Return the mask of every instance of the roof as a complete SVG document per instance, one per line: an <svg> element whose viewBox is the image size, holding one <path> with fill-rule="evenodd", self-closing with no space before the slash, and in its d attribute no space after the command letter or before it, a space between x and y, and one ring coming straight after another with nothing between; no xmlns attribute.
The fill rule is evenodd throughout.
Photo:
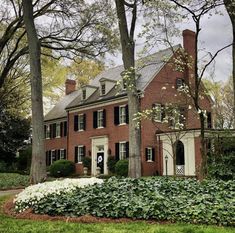
<svg viewBox="0 0 235 233"><path fill-rule="evenodd" d="M82 91L75 91L63 97L46 115L45 114L44 121L49 121L55 119L67 117L67 113L65 109L70 102L77 97L80 96L81 92Z"/></svg>
<svg viewBox="0 0 235 233"><path fill-rule="evenodd" d="M126 91L118 89L114 87L104 96L100 96L100 80L111 80L115 82L121 79L121 74L124 70L123 64L116 67L109 69L103 72L98 75L92 80L88 86L97 87L97 88L94 92L88 99L84 100L81 99L81 91L76 91L62 98L62 100L58 102L54 108L45 116L45 121L65 117L66 115L66 110L80 106L91 104L96 102L100 102L115 98L122 97L126 95ZM137 90L143 91L162 68L170 58L173 54L173 52L182 47L181 45L177 45L170 48L168 48L157 52L142 59L137 60L136 62L138 78L137 81Z"/></svg>

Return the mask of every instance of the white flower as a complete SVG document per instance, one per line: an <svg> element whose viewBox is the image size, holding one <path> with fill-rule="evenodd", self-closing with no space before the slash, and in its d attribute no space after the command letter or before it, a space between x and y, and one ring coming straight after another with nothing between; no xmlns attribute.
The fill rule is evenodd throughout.
<svg viewBox="0 0 235 233"><path fill-rule="evenodd" d="M190 105L189 104L188 109L192 109L192 106Z"/></svg>
<svg viewBox="0 0 235 233"><path fill-rule="evenodd" d="M166 87L164 86L160 89L165 90L166 90Z"/></svg>

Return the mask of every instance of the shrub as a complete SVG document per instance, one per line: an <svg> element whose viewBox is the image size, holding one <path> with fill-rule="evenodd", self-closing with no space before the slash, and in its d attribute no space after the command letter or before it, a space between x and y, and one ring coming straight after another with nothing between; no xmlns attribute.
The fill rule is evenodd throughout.
<svg viewBox="0 0 235 233"><path fill-rule="evenodd" d="M117 162L116 158L113 156L109 156L108 159L107 164L109 172L113 174L115 173L115 166Z"/></svg>
<svg viewBox="0 0 235 233"><path fill-rule="evenodd" d="M128 167L129 161L125 159L126 160L120 160L116 163L115 167L115 171L117 175L117 176L121 176L126 177L128 176Z"/></svg>
<svg viewBox="0 0 235 233"><path fill-rule="evenodd" d="M2 161L0 161L0 172L6 172L7 170L7 166L6 162Z"/></svg>
<svg viewBox="0 0 235 233"><path fill-rule="evenodd" d="M17 161L17 164L18 170L22 171L29 170L31 162L32 152L32 147L30 146L24 149L25 150L20 150L19 153L19 157Z"/></svg>
<svg viewBox="0 0 235 233"><path fill-rule="evenodd" d="M75 165L72 161L64 160L57 160L59 161L55 161L50 167L50 175L54 177L65 177L70 175L74 173L75 171Z"/></svg>
<svg viewBox="0 0 235 233"><path fill-rule="evenodd" d="M82 160L83 166L88 168L89 171L91 168L91 157L86 156L82 158Z"/></svg>

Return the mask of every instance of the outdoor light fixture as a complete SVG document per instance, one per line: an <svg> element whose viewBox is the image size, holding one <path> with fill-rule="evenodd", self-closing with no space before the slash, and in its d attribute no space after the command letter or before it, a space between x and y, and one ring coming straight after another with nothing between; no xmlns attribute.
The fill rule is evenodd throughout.
<svg viewBox="0 0 235 233"><path fill-rule="evenodd" d="M165 158L165 164L166 172L166 176L168 176L168 169L167 167L168 163L167 165L168 161L168 155L166 153Z"/></svg>

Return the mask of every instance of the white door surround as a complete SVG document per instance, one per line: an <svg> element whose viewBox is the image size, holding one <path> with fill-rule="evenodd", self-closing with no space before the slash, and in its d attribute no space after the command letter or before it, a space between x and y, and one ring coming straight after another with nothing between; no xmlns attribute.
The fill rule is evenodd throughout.
<svg viewBox="0 0 235 233"><path fill-rule="evenodd" d="M100 137L95 137L91 138L92 150L91 154L92 159L91 174L91 175L96 176L97 174L97 153L102 152L104 153L104 172L103 174L107 175L108 173L107 161L108 159L108 137L106 136L98 136Z"/></svg>

